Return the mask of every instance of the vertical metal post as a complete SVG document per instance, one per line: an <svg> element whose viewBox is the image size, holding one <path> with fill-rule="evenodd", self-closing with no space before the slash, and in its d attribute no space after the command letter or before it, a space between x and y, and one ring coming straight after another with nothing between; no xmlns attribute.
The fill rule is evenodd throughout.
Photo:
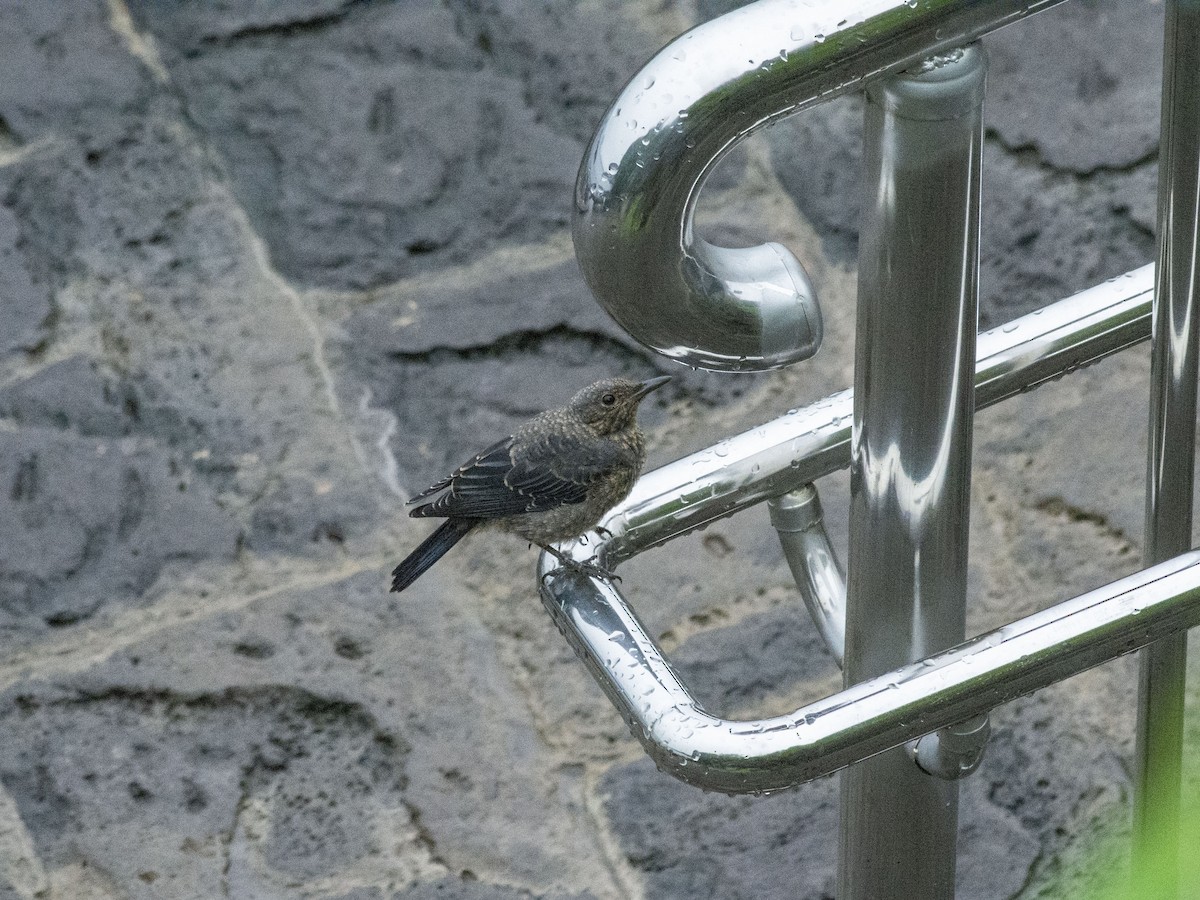
<svg viewBox="0 0 1200 900"><path fill-rule="evenodd" d="M848 686L960 642L964 637L973 399L972 372L977 324L979 198L985 65L982 49L975 45L927 62L920 70L886 79L868 88L865 122L865 198L860 240L858 311L851 474L850 536L844 681ZM954 894L958 785L926 775L900 747L848 769L841 775L840 900L945 900Z"/></svg>
<svg viewBox="0 0 1200 900"><path fill-rule="evenodd" d="M1193 482L1197 397L1200 267L1200 0L1168 0L1166 5L1159 176L1156 290L1152 321L1152 358L1145 544L1145 563L1149 566L1183 552L1191 546ZM1179 824L1187 634L1182 632L1142 650L1135 766L1133 873L1138 896L1155 900L1177 897Z"/></svg>

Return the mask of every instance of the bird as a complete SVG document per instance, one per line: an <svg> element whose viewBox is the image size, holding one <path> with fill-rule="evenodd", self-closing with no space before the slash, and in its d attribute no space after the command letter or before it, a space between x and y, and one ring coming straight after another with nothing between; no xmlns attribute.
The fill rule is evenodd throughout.
<svg viewBox="0 0 1200 900"><path fill-rule="evenodd" d="M578 391L565 407L544 411L471 458L450 475L408 500L410 517L440 517L446 520L392 571L391 592L402 592L468 533L485 526L513 533L556 557L564 566L607 577L615 577L597 565L568 558L551 545L579 536L594 528L605 514L629 495L645 461L645 439L637 423L638 406L651 393L670 381L669 375L641 381L618 377L600 380Z"/></svg>

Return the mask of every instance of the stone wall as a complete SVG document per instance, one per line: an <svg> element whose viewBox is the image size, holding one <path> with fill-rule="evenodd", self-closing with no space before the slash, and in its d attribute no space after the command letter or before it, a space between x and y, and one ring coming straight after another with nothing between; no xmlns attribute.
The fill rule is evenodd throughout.
<svg viewBox="0 0 1200 900"><path fill-rule="evenodd" d="M824 296L829 341L817 360L771 375L718 376L676 369L635 345L591 301L574 264L568 229L574 172L599 115L642 61L674 34L731 6L719 0L213 0L0 1L0 792L0 898L599 898L827 898L834 892L837 778L764 799L703 794L656 772L540 608L530 551L516 539L473 537L401 597L386 593L388 571L429 529L403 515L402 500L528 416L603 374L678 375L644 412L654 466L851 383L860 103L851 97L817 108L748 142L722 165L703 201L702 230L716 241L782 240L807 261ZM983 326L989 328L1152 258L1162 4L1148 0L1078 0L987 39L991 59L983 232ZM980 632L1137 569L1140 552L1148 364L1145 346L985 412L977 419L969 629ZM996 711L986 763L963 787L960 898L1042 898L1062 883L1086 892L1124 862L1090 855L1128 803L1135 665L1123 659ZM785 711L836 688L840 678L806 618L761 508L632 561L621 570L630 596L708 708L737 717ZM847 482L840 474L821 487L832 530L844 548Z"/></svg>

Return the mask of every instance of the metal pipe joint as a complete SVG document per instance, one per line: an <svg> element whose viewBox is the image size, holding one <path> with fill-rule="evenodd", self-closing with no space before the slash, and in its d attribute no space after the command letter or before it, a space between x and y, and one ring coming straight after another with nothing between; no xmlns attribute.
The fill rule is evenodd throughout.
<svg viewBox="0 0 1200 900"><path fill-rule="evenodd" d="M843 664L845 637L845 604L846 592L844 571L825 531L821 506L816 486L811 483L768 501L770 520L778 534L783 552L801 595L826 647L840 668Z"/></svg>
<svg viewBox="0 0 1200 900"><path fill-rule="evenodd" d="M844 661L846 584L844 570L827 535L817 487L811 483L768 501L770 520L778 534L784 554L803 600L825 645L840 668ZM945 780L956 780L974 773L981 763L990 733L990 719L985 713L911 741L906 745L910 758L926 773Z"/></svg>
<svg viewBox="0 0 1200 900"><path fill-rule="evenodd" d="M980 714L909 742L905 746L910 757L923 772L938 778L950 781L963 778L975 772L981 764L990 732L990 720L988 714Z"/></svg>

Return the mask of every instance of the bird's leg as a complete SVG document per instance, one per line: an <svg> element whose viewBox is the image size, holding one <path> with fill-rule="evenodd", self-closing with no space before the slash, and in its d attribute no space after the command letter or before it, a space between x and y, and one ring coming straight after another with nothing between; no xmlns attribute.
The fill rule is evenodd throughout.
<svg viewBox="0 0 1200 900"><path fill-rule="evenodd" d="M620 582L621 578L614 573L596 563L589 561L578 561L567 556L555 548L548 545L538 544L541 549L555 557L561 563L561 567L613 582ZM553 573L556 569L543 576L543 580Z"/></svg>

